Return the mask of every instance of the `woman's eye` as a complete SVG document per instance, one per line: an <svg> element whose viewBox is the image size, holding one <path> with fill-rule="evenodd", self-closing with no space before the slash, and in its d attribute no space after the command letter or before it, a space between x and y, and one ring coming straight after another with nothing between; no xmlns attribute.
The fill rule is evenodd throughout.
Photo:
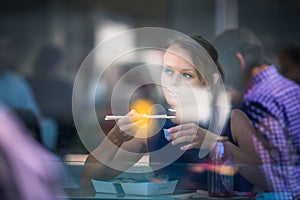
<svg viewBox="0 0 300 200"><path fill-rule="evenodd" d="M173 70L166 68L165 67L164 73L169 74L167 75L172 75L173 74Z"/></svg>
<svg viewBox="0 0 300 200"><path fill-rule="evenodd" d="M186 78L193 78L193 76L191 74L185 73L182 75Z"/></svg>

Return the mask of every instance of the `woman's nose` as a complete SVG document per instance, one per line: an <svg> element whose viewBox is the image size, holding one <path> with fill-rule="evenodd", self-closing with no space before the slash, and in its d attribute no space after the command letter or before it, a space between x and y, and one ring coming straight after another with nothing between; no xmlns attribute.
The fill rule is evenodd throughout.
<svg viewBox="0 0 300 200"><path fill-rule="evenodd" d="M171 79L171 84L175 86L179 86L180 84L181 77L179 73L174 73Z"/></svg>

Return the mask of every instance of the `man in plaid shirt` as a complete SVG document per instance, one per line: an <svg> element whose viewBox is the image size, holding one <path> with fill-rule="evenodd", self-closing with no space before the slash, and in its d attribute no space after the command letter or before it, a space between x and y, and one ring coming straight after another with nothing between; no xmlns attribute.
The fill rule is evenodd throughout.
<svg viewBox="0 0 300 200"><path fill-rule="evenodd" d="M215 44L220 54L220 59L225 69L225 73L229 78L228 85L236 89L235 94L243 95L243 98L235 98L244 100L241 103L243 109L251 120L258 132L254 139L256 148L262 160L262 164L261 168L268 182L267 188L262 188L268 191L274 191L285 195L286 192L292 194L294 198L300 198L300 113L300 87L294 82L285 78L279 74L275 66L269 64L265 57L261 43L250 31L242 29L228 30L223 33L216 39ZM241 78L230 79L232 71L227 72L234 69L235 73L239 73ZM240 85L244 87L235 87ZM233 101L238 103L238 100Z"/></svg>

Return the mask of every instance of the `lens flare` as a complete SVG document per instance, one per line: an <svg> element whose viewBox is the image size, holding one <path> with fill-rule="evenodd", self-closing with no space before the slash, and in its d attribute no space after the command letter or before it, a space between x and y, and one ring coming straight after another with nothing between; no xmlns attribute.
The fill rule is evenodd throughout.
<svg viewBox="0 0 300 200"><path fill-rule="evenodd" d="M153 105L154 105L152 101L148 99L139 99L135 101L130 105L130 109L134 109L138 114L137 116L132 117L132 120L136 122L137 121L139 121L136 128L136 133L135 137L140 138L145 138L149 137L151 132L152 132L154 124L153 120L146 117L148 115L156 114L155 113L155 109L153 109Z"/></svg>

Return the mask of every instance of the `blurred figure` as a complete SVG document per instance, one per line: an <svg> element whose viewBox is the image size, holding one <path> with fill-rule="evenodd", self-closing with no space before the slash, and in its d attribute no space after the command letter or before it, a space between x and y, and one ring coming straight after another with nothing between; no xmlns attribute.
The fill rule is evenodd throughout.
<svg viewBox="0 0 300 200"><path fill-rule="evenodd" d="M240 107L243 102L243 98L244 88L242 83L243 81L243 70L240 66L240 62L238 58L236 56L236 52L232 49L230 48L231 42L231 38L225 38L221 41L222 43L222 48L218 46L221 46L219 45L217 40L215 43L217 50L221 50L226 49L224 51L220 51L219 54L220 62L224 70L225 77L224 80L225 87L229 103L233 107Z"/></svg>
<svg viewBox="0 0 300 200"><path fill-rule="evenodd" d="M261 158L263 163L262 167L266 177L268 178L268 187L263 189L271 191L292 193L295 198L300 196L300 170L299 166L300 162L300 108L300 86L280 75L275 66L269 63L265 57L262 45L253 33L248 30L240 29L226 31L216 38L215 44L220 53L220 59L225 68L239 68L240 75L243 79L239 82L237 86L244 86L239 89L235 87L239 91L239 95L243 96L243 103L242 108L251 120L258 132L260 140L257 140L255 146ZM227 78L231 78L230 73Z"/></svg>
<svg viewBox="0 0 300 200"><path fill-rule="evenodd" d="M27 82L21 77L15 73L11 70L14 57L13 42L12 38L8 35L4 34L0 34L0 98L2 102L14 109L14 110L30 130L30 133L37 141L42 142L38 120L37 118L40 116L40 112L37 103L36 103L31 90Z"/></svg>
<svg viewBox="0 0 300 200"><path fill-rule="evenodd" d="M60 153L68 151L69 145L74 144L74 140L77 135L75 132L75 128L73 124L72 109L72 85L70 84L59 76L59 72L63 59L63 55L62 51L58 48L54 46L49 45L41 48L37 55L36 59L34 63L34 75L31 77L29 79L38 103L40 106L42 113L56 120L58 124L59 133L58 140L57 148Z"/></svg>
<svg viewBox="0 0 300 200"><path fill-rule="evenodd" d="M299 84L300 84L300 47L296 46L290 46L283 48L278 52L277 57L279 64L280 69L282 74L289 79L293 80L294 81Z"/></svg>
<svg viewBox="0 0 300 200"><path fill-rule="evenodd" d="M6 34L0 34L0 98L3 103L12 108L29 110L35 114L35 116L40 117L41 113L40 112L39 107L34 98L34 96L28 83L19 75L15 73L11 70L13 62L15 58L13 46L13 40L10 35Z"/></svg>
<svg viewBox="0 0 300 200"><path fill-rule="evenodd" d="M38 199L41 200L49 200L54 199L58 196L64 195L62 184L63 183L62 178L63 172L61 167L57 165L59 162L52 154L47 151L39 144L25 133L26 131L16 120L10 111L0 105L0 118L1 124L6 124L0 126L0 185L0 199L11 200L19 199L26 200Z"/></svg>
<svg viewBox="0 0 300 200"><path fill-rule="evenodd" d="M26 80L17 73L13 72L13 63L15 59L14 50L14 42L12 37L8 34L0 33L0 99L4 104L13 109L18 110L26 110L27 113L30 112L35 116L38 121L41 131L42 135L41 135L43 143L50 149L54 149L56 145L57 130L55 121L42 115L39 106L36 101L33 93L30 86Z"/></svg>

